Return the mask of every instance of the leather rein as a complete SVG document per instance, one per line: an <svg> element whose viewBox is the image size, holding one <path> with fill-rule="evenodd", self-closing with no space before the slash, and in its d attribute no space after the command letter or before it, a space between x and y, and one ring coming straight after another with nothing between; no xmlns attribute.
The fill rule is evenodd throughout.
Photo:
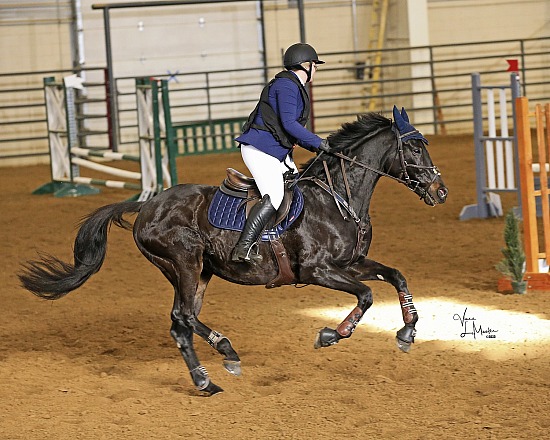
<svg viewBox="0 0 550 440"><path fill-rule="evenodd" d="M327 192L332 195L339 210L344 220L348 221L349 219L344 213L342 209L346 210L357 224L361 221L351 206L351 193L345 168L345 162L349 162L350 166L355 165L375 173L381 176L390 178L404 185L409 189L414 192L420 191L420 199L431 198L426 189L420 188L421 182L410 178L406 168L413 168L431 170L433 174L432 180L426 187L430 186L440 174L437 166L426 166L413 164L409 164L404 157L403 143L402 139L418 133L417 129L401 135L392 123L391 129L395 133L397 140L397 150L393 161L389 168L391 168L396 160L399 159L401 168L400 173L400 177L396 177L388 173L356 160L356 157L351 158L339 152L333 152L327 153L340 158L340 166L346 192L347 201L336 192L332 183L332 178L328 168L327 162L323 159L323 163L327 184L316 177L305 177L305 175L314 163L321 157L324 152L319 153L306 170L294 181L292 186L296 184L301 180L311 180ZM353 149L361 143L368 141L387 128L382 128L370 134L367 138L360 139L350 146L349 149Z"/></svg>
<svg viewBox="0 0 550 440"><path fill-rule="evenodd" d="M426 189L420 187L421 182L410 178L406 168L413 168L431 170L433 173L433 177L430 183L426 188L430 186L440 174L436 166L427 166L410 164L404 159L403 138L416 134L418 131L412 131L401 135L392 123L391 128L397 139L397 151L392 163L388 169L391 169L396 160L399 159L401 168L399 177L396 177L386 172L356 160L356 156L351 158L339 152L331 152L327 154L340 158L340 166L345 188L347 200L337 193L334 187L332 179L326 160L322 160L327 182L325 182L316 177L306 177L304 176L314 163L321 157L324 152L320 152L305 171L293 182L292 186L299 182L308 180L313 182L333 197L336 205L341 215L345 221L350 221L350 216L358 226L358 234L356 244L351 258L348 264L352 264L359 256L360 246L364 236L370 228L370 218L367 213L366 219L362 220L355 212L351 205L352 194L350 189L346 171L345 162L349 162L350 166L355 165L375 173L381 176L389 178L403 184L409 189L414 192L420 191L420 199L431 198ZM373 138L387 128L381 128L368 136L357 141L349 147L350 150L359 145Z"/></svg>

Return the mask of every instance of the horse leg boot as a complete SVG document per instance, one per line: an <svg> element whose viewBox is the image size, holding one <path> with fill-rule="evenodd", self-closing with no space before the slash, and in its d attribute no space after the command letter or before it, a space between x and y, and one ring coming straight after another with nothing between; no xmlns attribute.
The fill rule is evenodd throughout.
<svg viewBox="0 0 550 440"><path fill-rule="evenodd" d="M412 301L412 295L405 288L406 292L402 291L398 292L399 301L401 306L403 319L405 326L397 332L396 341L398 348L402 351L408 353L416 335L416 331L415 326L418 320L418 315L416 310Z"/></svg>
<svg viewBox="0 0 550 440"><path fill-rule="evenodd" d="M262 261L262 256L258 253L251 253L252 249L268 223L276 213L276 210L271 203L269 195L266 194L259 203L258 203L251 209L240 237L232 252L231 260L235 262L239 262L243 261L250 262L254 264Z"/></svg>

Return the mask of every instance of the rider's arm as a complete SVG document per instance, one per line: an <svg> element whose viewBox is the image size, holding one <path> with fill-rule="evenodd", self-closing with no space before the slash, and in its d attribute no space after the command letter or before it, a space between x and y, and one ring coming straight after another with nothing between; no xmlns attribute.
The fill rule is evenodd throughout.
<svg viewBox="0 0 550 440"><path fill-rule="evenodd" d="M280 120L284 130L291 136L296 139L296 143L304 147L317 149L321 143L322 139L301 125L298 121L300 114L297 114L297 104L302 99L298 87L291 80L282 80L277 85L276 94L277 106Z"/></svg>

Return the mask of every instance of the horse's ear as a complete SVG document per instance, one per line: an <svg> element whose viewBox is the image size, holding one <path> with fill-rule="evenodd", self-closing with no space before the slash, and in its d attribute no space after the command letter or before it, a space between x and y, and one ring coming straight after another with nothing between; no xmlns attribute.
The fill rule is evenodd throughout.
<svg viewBox="0 0 550 440"><path fill-rule="evenodd" d="M400 113L396 106L394 106L393 111L393 115L396 126L400 134L406 133L415 129L409 124L408 119L406 121L403 116L403 111ZM407 116L405 111L405 116Z"/></svg>
<svg viewBox="0 0 550 440"><path fill-rule="evenodd" d="M394 104L393 111L393 117L395 122L397 123L398 120L402 119L401 115L398 110L396 106Z"/></svg>
<svg viewBox="0 0 550 440"><path fill-rule="evenodd" d="M405 110L403 106L401 110L401 115L404 120L408 123L410 123L410 121L408 115Z"/></svg>

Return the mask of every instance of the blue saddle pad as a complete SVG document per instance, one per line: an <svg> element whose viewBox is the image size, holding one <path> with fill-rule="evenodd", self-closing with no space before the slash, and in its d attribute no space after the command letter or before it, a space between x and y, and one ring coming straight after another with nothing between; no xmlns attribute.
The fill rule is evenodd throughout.
<svg viewBox="0 0 550 440"><path fill-rule="evenodd" d="M208 211L208 219L211 225L218 228L237 231L242 231L245 223L245 213L246 205L244 199L223 193L218 189L211 202ZM275 238L279 237L299 216L303 209L304 201L302 192L295 186L293 199L287 217L278 225L272 229L264 231L262 237L262 241L269 241L270 237Z"/></svg>

